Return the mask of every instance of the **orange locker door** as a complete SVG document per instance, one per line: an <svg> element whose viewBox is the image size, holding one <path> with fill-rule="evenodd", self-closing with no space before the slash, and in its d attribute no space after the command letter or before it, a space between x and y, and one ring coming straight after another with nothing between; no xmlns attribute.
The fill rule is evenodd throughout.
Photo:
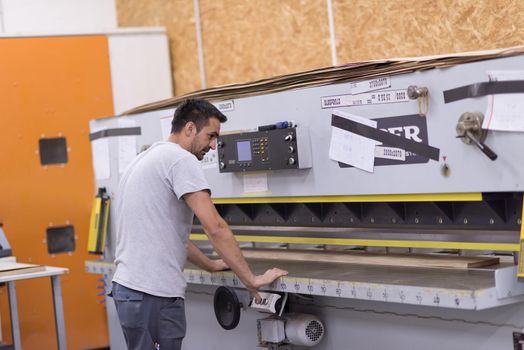
<svg viewBox="0 0 524 350"><path fill-rule="evenodd" d="M95 192L94 175L92 170L88 120L113 114L113 107L108 45L106 36L67 36L65 37L9 38L0 39L0 221L18 261L70 268L70 273L61 277L61 281L68 349L89 349L108 345L107 324L103 296L97 296L102 290L97 288L100 284L96 275L87 274L84 270L84 261L90 258L86 250L91 205ZM50 283L48 278L17 282L17 293L23 349L56 349L55 331ZM2 331L5 341L10 341L10 333L6 291L3 286L1 299Z"/></svg>

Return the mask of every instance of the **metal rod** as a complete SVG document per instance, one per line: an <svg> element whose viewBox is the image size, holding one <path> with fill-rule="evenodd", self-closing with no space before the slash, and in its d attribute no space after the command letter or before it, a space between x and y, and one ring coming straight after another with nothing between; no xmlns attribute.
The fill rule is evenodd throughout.
<svg viewBox="0 0 524 350"><path fill-rule="evenodd" d="M0 344L3 343L3 335L1 325L2 325L1 314L0 317Z"/></svg>
<svg viewBox="0 0 524 350"><path fill-rule="evenodd" d="M56 331L57 341L59 350L63 350L67 349L65 330L65 325L63 311L62 295L61 290L59 276L55 275L56 276L51 276L51 280L53 297L54 311Z"/></svg>
<svg viewBox="0 0 524 350"><path fill-rule="evenodd" d="M11 323L11 331L13 340L14 348L16 350L22 349L21 344L21 340L19 324L19 319L17 306L16 289L14 280L9 282L7 282L8 290L9 307L10 311Z"/></svg>
<svg viewBox="0 0 524 350"><path fill-rule="evenodd" d="M474 230L458 229L414 228L352 228L348 227L344 228L336 227L309 227L299 226L295 227L285 226L240 226L232 225L231 228L236 235L263 236L278 236L320 238L361 239L386 240L407 240L430 241L459 242L494 243L519 244L518 232L509 230L492 230L480 229ZM203 228L199 225L194 225L191 234L203 234Z"/></svg>

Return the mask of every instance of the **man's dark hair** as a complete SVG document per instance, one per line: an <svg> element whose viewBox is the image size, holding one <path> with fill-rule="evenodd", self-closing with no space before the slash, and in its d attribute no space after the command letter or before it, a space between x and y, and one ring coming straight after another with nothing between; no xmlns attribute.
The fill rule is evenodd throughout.
<svg viewBox="0 0 524 350"><path fill-rule="evenodd" d="M171 134L181 131L188 122L194 122L197 128L197 132L199 131L208 124L208 120L213 117L218 119L222 123L227 122L227 117L217 109L214 105L207 101L202 99L188 99L182 103L176 108L172 122Z"/></svg>

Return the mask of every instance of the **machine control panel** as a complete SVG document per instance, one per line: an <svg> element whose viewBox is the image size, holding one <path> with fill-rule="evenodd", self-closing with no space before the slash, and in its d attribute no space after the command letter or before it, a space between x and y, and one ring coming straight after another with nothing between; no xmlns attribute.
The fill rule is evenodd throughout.
<svg viewBox="0 0 524 350"><path fill-rule="evenodd" d="M311 168L311 150L309 142L309 135L306 127L302 127L293 128L277 129L261 131L233 133L220 136L217 142L219 169L220 173L231 172L238 172L291 169Z"/></svg>

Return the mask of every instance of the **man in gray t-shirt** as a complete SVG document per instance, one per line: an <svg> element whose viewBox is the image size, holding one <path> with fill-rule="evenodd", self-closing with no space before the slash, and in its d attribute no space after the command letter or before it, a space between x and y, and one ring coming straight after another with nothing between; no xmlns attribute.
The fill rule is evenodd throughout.
<svg viewBox="0 0 524 350"><path fill-rule="evenodd" d="M157 142L136 158L124 173L115 197L116 207L116 271L114 276L112 293L128 348L133 349L180 349L185 332L185 319L184 300L186 285L183 269L187 259L198 266L210 272L231 268L254 296L258 298L257 289L288 273L276 268L268 270L264 275L255 276L247 264L229 227L216 210L210 198L210 190L199 162L210 149L215 149L221 123L228 119L208 101L194 99L185 101L176 109L172 124L171 134L167 141ZM207 257L188 239L194 215L198 218L215 249L222 259L212 260Z"/></svg>

